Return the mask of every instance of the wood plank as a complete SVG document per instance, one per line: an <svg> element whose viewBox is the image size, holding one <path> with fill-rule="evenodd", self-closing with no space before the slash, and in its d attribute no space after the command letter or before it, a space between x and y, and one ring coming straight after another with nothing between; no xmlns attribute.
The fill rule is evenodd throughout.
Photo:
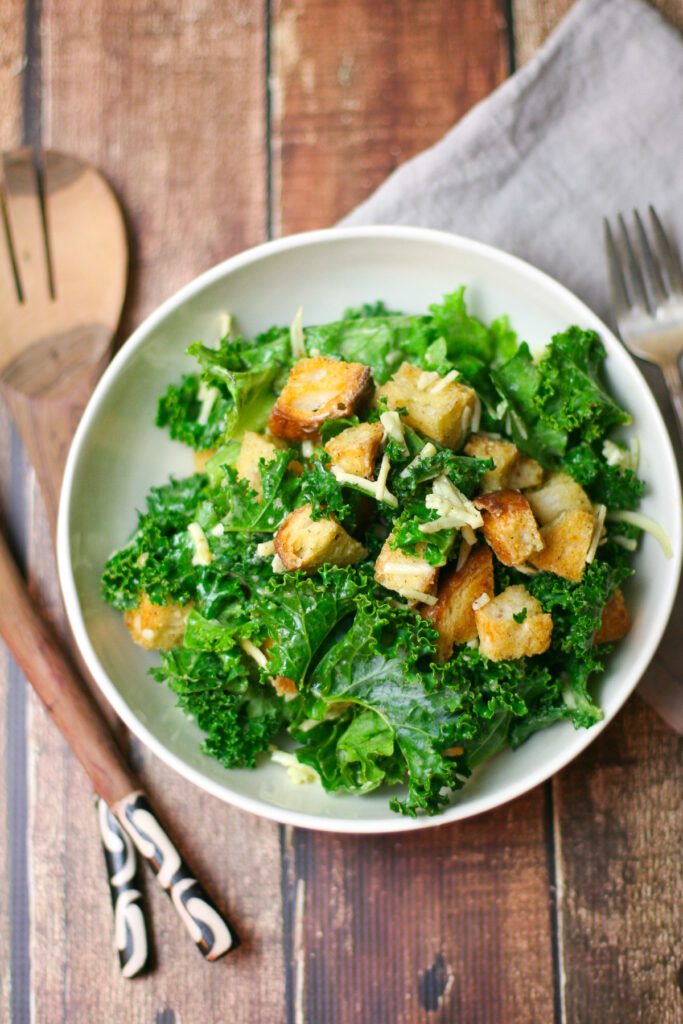
<svg viewBox="0 0 683 1024"><path fill-rule="evenodd" d="M437 141L469 107L489 93L507 74L508 59L504 4L499 0L433 0L416 4L410 0L278 0L274 7L272 65L275 82L273 100L273 192L276 199L275 234L328 226L369 195L398 164Z"/></svg>
<svg viewBox="0 0 683 1024"><path fill-rule="evenodd" d="M683 768L683 738L670 729L636 696L582 757L560 775L555 782L556 819L559 827L560 914L566 976L564 1020L584 1024L598 1020L606 1024L635 1020L671 1024L681 1020L681 968L683 964L683 883L681 871Z"/></svg>
<svg viewBox="0 0 683 1024"><path fill-rule="evenodd" d="M114 184L128 216L132 249L132 274L124 330L131 328L165 296L220 258L263 239L266 226L265 75L254 70L265 66L265 6L162 2L144 10L135 2L47 0L42 6L44 143L92 160ZM115 955L102 855L96 835L90 787L39 706L30 701L32 877L35 921L46 922L32 936L36 1020L68 1019L76 1024L93 1020L167 1021L277 1019L285 998L281 947L280 858L278 827L225 807L185 782L136 744L132 752L150 793L187 858L243 937L245 948L216 966L204 963L182 929L167 898L147 874L158 970L132 984L122 980ZM54 613L57 599L54 570L46 543L43 516L37 499L31 521L31 562L34 578Z"/></svg>
<svg viewBox="0 0 683 1024"><path fill-rule="evenodd" d="M553 1020L553 989L548 896L543 829L543 789L539 787L523 798L484 817L420 833L374 837L335 837L307 831L288 830L286 867L292 928L290 1018L296 1021L371 1020L415 1024L434 1011L434 1020L488 1024L510 1021L520 1024Z"/></svg>
<svg viewBox="0 0 683 1024"><path fill-rule="evenodd" d="M576 0L512 0L513 21L516 65L521 66L528 62L550 33L573 5ZM683 3L679 0L647 0L674 25L683 30Z"/></svg>

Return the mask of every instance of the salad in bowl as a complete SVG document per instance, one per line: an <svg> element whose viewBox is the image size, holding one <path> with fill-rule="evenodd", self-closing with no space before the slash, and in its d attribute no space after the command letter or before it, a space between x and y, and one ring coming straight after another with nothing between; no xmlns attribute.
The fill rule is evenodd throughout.
<svg viewBox="0 0 683 1024"><path fill-rule="evenodd" d="M435 300L425 313L406 315L377 302L345 310L332 322L304 326L301 309L293 321L244 338L228 320L217 347L194 341L188 349L188 371L159 395L156 426L194 450L195 472L151 488L134 530L102 567L102 594L123 615L133 642L160 653L152 672L202 730L204 750L228 769L256 767L268 759L281 763L294 785L318 779L327 792L362 795L386 786L393 811L438 815L481 763L562 719L587 730L604 716L594 688L631 621L622 590L643 530L653 532L668 553L669 541L661 526L637 510L645 487L638 475L639 447L617 439L630 414L610 395L602 375L605 348L596 330L571 326L553 336L539 358L516 336L505 314L488 323L469 313L463 287Z"/></svg>

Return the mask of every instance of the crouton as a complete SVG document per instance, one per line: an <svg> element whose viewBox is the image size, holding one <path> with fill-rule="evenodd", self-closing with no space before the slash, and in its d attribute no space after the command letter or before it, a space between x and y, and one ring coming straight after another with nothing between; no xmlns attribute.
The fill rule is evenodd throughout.
<svg viewBox="0 0 683 1024"><path fill-rule="evenodd" d="M519 453L517 447L511 442L501 439L496 439L480 434L472 434L465 445L464 451L467 455L482 459L493 459L494 469L488 471L483 475L480 485L480 489L482 493L497 491L508 486L508 474L518 457Z"/></svg>
<svg viewBox="0 0 683 1024"><path fill-rule="evenodd" d="M195 472L200 473L204 472L206 468L206 464L215 453L217 448L210 448L194 452L194 460Z"/></svg>
<svg viewBox="0 0 683 1024"><path fill-rule="evenodd" d="M370 368L360 363L350 363L322 357L300 359L290 371L288 379L271 412L268 422L269 429L274 436L290 440L303 440L317 437L321 424L328 419L337 419L351 415L357 406L368 396L372 386Z"/></svg>
<svg viewBox="0 0 683 1024"><path fill-rule="evenodd" d="M313 570L324 564L347 566L364 557L367 553L364 547L346 532L336 518L313 520L311 516L312 506L308 503L296 509L286 517L275 534L273 541L275 550L286 570Z"/></svg>
<svg viewBox="0 0 683 1024"><path fill-rule="evenodd" d="M399 548L393 551L389 545L394 535L390 535L385 542L376 561L374 575L376 581L385 587L409 598L414 594L435 595L439 569L431 565L421 556L426 545L418 545L419 554L415 555L404 552Z"/></svg>
<svg viewBox="0 0 683 1024"><path fill-rule="evenodd" d="M384 397L390 410L405 407L408 411L403 417L407 424L447 447L458 448L462 442L471 422L476 402L476 395L474 390L446 377L441 378L436 374L425 373L416 367L404 362L394 376L376 391L375 402Z"/></svg>
<svg viewBox="0 0 683 1024"><path fill-rule="evenodd" d="M511 586L482 606L475 609L474 613L480 642L480 652L492 661L509 660L540 654L546 651L550 644L553 625L552 617L543 611L537 599L528 593L523 585ZM515 615L523 621L514 619Z"/></svg>
<svg viewBox="0 0 683 1024"><path fill-rule="evenodd" d="M508 472L506 482L506 486L511 489L517 489L522 490L540 485L543 478L543 468L537 461L527 456L520 453Z"/></svg>
<svg viewBox="0 0 683 1024"><path fill-rule="evenodd" d="M500 561L505 565L514 566L525 562L531 554L541 551L543 547L543 540L528 502L520 492L515 490L504 490L481 496L473 501L473 505L482 512L484 537Z"/></svg>
<svg viewBox="0 0 683 1024"><path fill-rule="evenodd" d="M384 435L384 429L380 423L363 423L355 427L346 429L330 440L325 446L325 450L330 456L332 464L338 466L345 472L369 479L373 477L377 457L380 451Z"/></svg>
<svg viewBox="0 0 683 1024"><path fill-rule="evenodd" d="M125 612L124 621L135 643L149 650L168 650L180 644L184 636L188 616L192 606L191 604L182 605L178 603L169 601L163 606L151 602L146 592L142 592L138 606Z"/></svg>
<svg viewBox="0 0 683 1024"><path fill-rule="evenodd" d="M620 640L629 633L631 622L630 617L625 605L622 590L617 587L612 597L602 610L601 624L594 636L593 643L596 645Z"/></svg>
<svg viewBox="0 0 683 1024"><path fill-rule="evenodd" d="M582 578L595 527L595 519L592 513L580 508L573 508L560 514L553 522L541 528L540 532L545 546L543 550L532 555L528 560L536 568L550 572L574 582L579 582Z"/></svg>
<svg viewBox="0 0 683 1024"><path fill-rule="evenodd" d="M526 491L525 495L540 525L544 526L552 522L563 512L573 508L580 508L588 512L592 511L592 504L582 487L566 473L550 473L541 487Z"/></svg>
<svg viewBox="0 0 683 1024"><path fill-rule="evenodd" d="M454 564L442 570L439 580L436 605L432 606L423 605L420 610L423 617L430 620L439 635L437 650L437 660L442 664L450 658L455 644L462 644L477 638L477 630L472 603L485 594L492 598L494 591L493 563L490 549L485 545L480 545L473 550L464 566L457 571Z"/></svg>
<svg viewBox="0 0 683 1024"><path fill-rule="evenodd" d="M259 462L262 457L267 462L272 460L278 449L277 445L263 436L251 431L245 431L239 455L236 464L236 471L238 480L245 479L257 494L259 503L262 499L263 493Z"/></svg>
<svg viewBox="0 0 683 1024"><path fill-rule="evenodd" d="M299 692L297 685L291 678L278 675L272 679L273 686L278 696L283 697L287 700L297 696Z"/></svg>

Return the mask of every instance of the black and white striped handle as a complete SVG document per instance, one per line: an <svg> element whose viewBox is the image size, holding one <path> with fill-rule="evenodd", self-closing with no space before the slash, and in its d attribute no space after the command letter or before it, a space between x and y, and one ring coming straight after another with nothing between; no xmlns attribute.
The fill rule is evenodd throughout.
<svg viewBox="0 0 683 1024"><path fill-rule="evenodd" d="M136 884L137 864L135 850L130 838L102 798L98 797L96 801L99 829L104 851L114 915L115 940L124 977L133 978L143 973L149 966L149 944L142 895Z"/></svg>
<svg viewBox="0 0 683 1024"><path fill-rule="evenodd" d="M132 839L137 849L150 863L162 887L166 890L185 926L200 950L207 960L214 961L238 947L239 941L197 881L190 873L180 854L160 823L143 792L133 792L117 803L113 809L117 817Z"/></svg>

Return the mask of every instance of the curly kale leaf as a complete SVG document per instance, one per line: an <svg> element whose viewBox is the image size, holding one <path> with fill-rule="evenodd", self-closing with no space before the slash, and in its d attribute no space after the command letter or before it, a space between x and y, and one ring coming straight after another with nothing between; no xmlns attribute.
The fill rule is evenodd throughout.
<svg viewBox="0 0 683 1024"><path fill-rule="evenodd" d="M235 468L228 466L223 467L224 479L221 486L214 493L214 511L226 532L253 533L273 533L288 513L300 504L301 481L289 467L295 454L292 450L277 450L268 461L262 458L259 462L262 490L261 500L254 489L244 480L238 480Z"/></svg>
<svg viewBox="0 0 683 1024"><path fill-rule="evenodd" d="M241 653L216 653L179 647L162 654L162 665L152 673L157 680L168 683L178 696L178 705L195 719L199 727L206 735L202 750L218 759L227 768L253 767L258 755L265 750L286 722L284 704L272 688L259 683Z"/></svg>
<svg viewBox="0 0 683 1024"><path fill-rule="evenodd" d="M409 554L418 555L434 566L440 566L446 563L456 538L457 530L453 528L448 528L429 533L421 532L420 525L437 519L439 514L435 510L427 508L423 500L410 500L404 507L398 518L394 521L392 530L393 536L389 543L391 550L401 549Z"/></svg>
<svg viewBox="0 0 683 1024"><path fill-rule="evenodd" d="M351 517L353 521L361 495L342 486L328 468L329 457L324 454L313 456L305 468L301 480L301 491L302 501L311 503L312 509L311 517L315 520L322 517L329 518L332 514L341 520Z"/></svg>
<svg viewBox="0 0 683 1024"><path fill-rule="evenodd" d="M587 442L583 442L569 450L562 462L562 468L584 487L592 500L604 504L611 509L635 509L643 495L646 484L630 469L624 469L607 464L606 460Z"/></svg>
<svg viewBox="0 0 683 1024"><path fill-rule="evenodd" d="M543 421L548 425L568 434L580 432L582 439L589 442L603 437L619 425L630 422L630 417L608 394L601 379L601 371L605 356L605 349L597 333L591 330L585 331L573 325L565 333L554 335L539 365L541 379L537 402Z"/></svg>
<svg viewBox="0 0 683 1024"><path fill-rule="evenodd" d="M225 427L230 404L221 389L216 389L206 420L200 424L199 418L203 403L199 396L200 381L198 376L193 374L185 374L179 385L171 384L160 398L155 422L158 427L168 428L171 438L182 442L198 450L205 450L213 447L222 437Z"/></svg>
<svg viewBox="0 0 683 1024"><path fill-rule="evenodd" d="M108 559L102 575L102 593L107 601L121 611L138 605L141 590L146 591L153 603L164 603L168 597L180 601L190 600L195 594L196 568L192 563L194 547L187 531L200 503L207 493L207 481L205 476L198 474L182 480L171 479L169 483L161 487L152 488L146 500L147 511L139 514L137 530L127 544Z"/></svg>
<svg viewBox="0 0 683 1024"><path fill-rule="evenodd" d="M468 497L472 497L476 492L481 479L486 471L493 468L493 460L476 458L456 454L451 449L442 448L433 455L422 458L413 464L392 473L390 479L390 489L401 502L414 494L421 484L431 480L442 474L446 475L456 487Z"/></svg>

